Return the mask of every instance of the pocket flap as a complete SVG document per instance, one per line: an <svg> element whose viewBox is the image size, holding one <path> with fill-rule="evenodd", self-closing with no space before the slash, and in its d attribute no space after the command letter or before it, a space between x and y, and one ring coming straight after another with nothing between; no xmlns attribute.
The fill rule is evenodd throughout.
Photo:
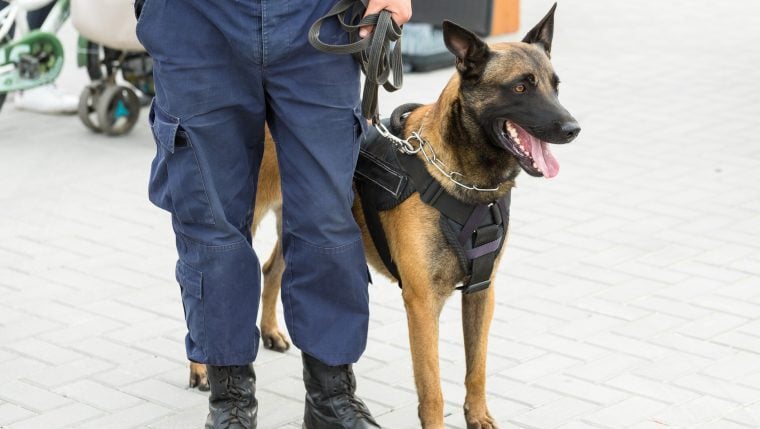
<svg viewBox="0 0 760 429"><path fill-rule="evenodd" d="M176 136L179 125L179 119L167 113L157 105L154 97L149 114L149 121L156 141L160 144L167 150L172 153L174 153L174 149Z"/></svg>
<svg viewBox="0 0 760 429"><path fill-rule="evenodd" d="M191 267L179 259L176 266L176 279L184 291L185 292L199 299L202 299L202 290L203 276L201 272Z"/></svg>

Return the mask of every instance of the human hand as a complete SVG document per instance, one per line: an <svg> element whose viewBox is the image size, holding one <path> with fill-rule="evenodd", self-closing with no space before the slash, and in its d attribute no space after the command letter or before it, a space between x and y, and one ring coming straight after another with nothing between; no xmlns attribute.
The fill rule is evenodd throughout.
<svg viewBox="0 0 760 429"><path fill-rule="evenodd" d="M369 0L365 15L370 15L381 11L385 9L391 12L391 16L394 22L400 26L408 22L412 15L412 9L411 0ZM359 35L363 38L367 37L372 31L374 27L372 26L366 26L361 28Z"/></svg>

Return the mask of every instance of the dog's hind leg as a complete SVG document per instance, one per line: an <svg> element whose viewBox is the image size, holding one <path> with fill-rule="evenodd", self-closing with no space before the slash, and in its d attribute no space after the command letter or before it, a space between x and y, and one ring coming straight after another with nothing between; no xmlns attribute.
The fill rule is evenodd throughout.
<svg viewBox="0 0 760 429"><path fill-rule="evenodd" d="M405 282L402 292L407 314L410 345L412 356L415 381L419 403L418 414L424 429L444 429L443 412L443 397L440 382L439 356L438 351L439 327L439 317L445 298L437 296L429 283L416 284Z"/></svg>
<svg viewBox="0 0 760 429"><path fill-rule="evenodd" d="M278 240L268 260L262 268L264 281L262 296L262 307L260 328L261 332L261 336L264 346L269 349L281 352L288 350L290 345L284 333L279 329L276 314L277 300L279 296L281 281L285 266L282 250L281 241L281 229L282 209L280 205L274 210L276 215L277 221Z"/></svg>
<svg viewBox="0 0 760 429"><path fill-rule="evenodd" d="M464 409L468 429L496 429L497 425L488 410L486 402L485 382L486 378L486 362L488 335L494 309L494 282L492 277L491 286L485 291L462 295L462 314L466 361L466 395Z"/></svg>

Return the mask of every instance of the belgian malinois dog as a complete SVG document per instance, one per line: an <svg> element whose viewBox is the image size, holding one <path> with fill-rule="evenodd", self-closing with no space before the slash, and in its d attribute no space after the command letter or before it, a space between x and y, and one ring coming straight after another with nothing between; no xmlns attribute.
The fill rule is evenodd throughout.
<svg viewBox="0 0 760 429"><path fill-rule="evenodd" d="M460 173L462 179L489 191L464 189L427 163L427 170L448 192L462 201L477 204L491 202L508 193L521 169L533 176L551 178L558 174L559 166L547 143L562 144L572 141L580 131L578 123L558 101L558 79L550 62L555 4L546 16L519 42L488 45L473 33L451 22L443 22L445 44L456 57L456 72L435 103L417 108L405 119L405 136L422 129L422 137L449 168ZM438 358L438 320L443 305L466 275L440 229L437 210L423 202L415 193L395 208L380 213L380 219L403 284L402 294L406 309L415 380L419 401L419 417L424 428L444 428L444 420ZM488 334L494 308L495 285L491 274L491 287L483 291L462 295L462 312L466 362L466 394L464 409L468 428L495 429L497 424L487 408L485 383ZM264 280L261 331L265 347L283 352L289 345L276 320L276 305L284 264L280 242L263 268ZM253 230L270 209L280 213L281 203L279 172L272 138L267 135L255 206ZM362 230L366 258L376 270L390 277L369 234L361 206L361 199L356 195L353 213ZM191 385L204 384L205 366L191 363Z"/></svg>

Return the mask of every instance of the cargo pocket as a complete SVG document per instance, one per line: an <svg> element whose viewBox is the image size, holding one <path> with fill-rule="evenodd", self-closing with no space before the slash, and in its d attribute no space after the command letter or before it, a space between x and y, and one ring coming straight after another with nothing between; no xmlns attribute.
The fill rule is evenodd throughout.
<svg viewBox="0 0 760 429"><path fill-rule="evenodd" d="M188 133L181 127L179 119L166 113L154 101L152 105L149 119L153 135L158 147L158 151L151 170L151 179L149 195L152 202L158 206L173 213L181 223L213 225L215 223L203 177L198 161L197 156Z"/></svg>
<svg viewBox="0 0 760 429"><path fill-rule="evenodd" d="M206 341L205 313L202 299L203 295L203 274L199 271L191 267L178 259L175 272L177 281L180 286L184 312L188 331L188 352L195 359L205 359Z"/></svg>

